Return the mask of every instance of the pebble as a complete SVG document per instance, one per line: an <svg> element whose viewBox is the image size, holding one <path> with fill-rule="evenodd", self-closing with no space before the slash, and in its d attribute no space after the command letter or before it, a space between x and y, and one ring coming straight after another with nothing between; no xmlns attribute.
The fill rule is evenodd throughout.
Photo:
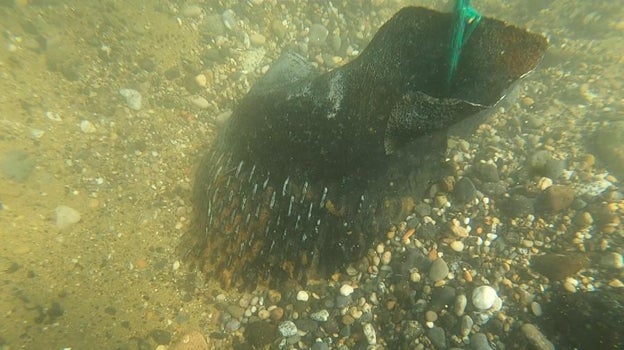
<svg viewBox="0 0 624 350"><path fill-rule="evenodd" d="M371 323L367 323L363 325L363 331L369 345L375 345L377 341L376 338L376 333L374 328L372 324Z"/></svg>
<svg viewBox="0 0 624 350"><path fill-rule="evenodd" d="M546 169L547 163L553 159L551 152L547 150L539 150L531 155L528 160L529 166L529 170L533 173L539 175L546 176Z"/></svg>
<svg viewBox="0 0 624 350"><path fill-rule="evenodd" d="M487 337L484 333L477 333L472 336L470 340L471 348L471 349L476 350L492 350L492 348L489 344Z"/></svg>
<svg viewBox="0 0 624 350"><path fill-rule="evenodd" d="M464 247L464 243L461 241L452 241L450 245L451 249L452 249L456 252L460 252L463 251Z"/></svg>
<svg viewBox="0 0 624 350"><path fill-rule="evenodd" d="M542 308L540 304L534 301L530 304L531 313L532 312L535 316L539 317L542 316L543 313Z"/></svg>
<svg viewBox="0 0 624 350"><path fill-rule="evenodd" d="M500 180L497 168L494 164L486 163L476 163L475 168L476 176L481 180L485 182L496 182Z"/></svg>
<svg viewBox="0 0 624 350"><path fill-rule="evenodd" d="M462 177L455 185L453 191L453 195L456 200L461 204L465 204L475 199L476 197L477 191L474 184L470 179L466 177Z"/></svg>
<svg viewBox="0 0 624 350"><path fill-rule="evenodd" d="M244 334L245 338L249 344L253 344L254 346L261 347L273 341L277 334L275 325L268 322L258 321L246 325Z"/></svg>
<svg viewBox="0 0 624 350"><path fill-rule="evenodd" d="M522 324L521 330L522 332L534 349L539 350L555 350L554 346L535 325L528 323Z"/></svg>
<svg viewBox="0 0 624 350"><path fill-rule="evenodd" d="M343 284L340 288L340 294L343 296L350 296L354 291L353 287L351 285L347 284Z"/></svg>
<svg viewBox="0 0 624 350"><path fill-rule="evenodd" d="M427 335L431 342L435 347L437 349L445 349L447 348L447 344L445 332L443 328L439 327L433 327L427 331Z"/></svg>
<svg viewBox="0 0 624 350"><path fill-rule="evenodd" d="M200 87L206 87L207 83L207 79L206 75L202 74L199 74L194 77L194 79L196 84Z"/></svg>
<svg viewBox="0 0 624 350"><path fill-rule="evenodd" d="M490 286L486 285L477 287L473 290L472 299L472 304L477 308L481 310L485 310L490 309L498 298L496 290Z"/></svg>
<svg viewBox="0 0 624 350"><path fill-rule="evenodd" d="M624 265L624 260L622 255L616 252L610 252L612 253L608 253L601 257L600 261L601 265L607 268L621 269Z"/></svg>
<svg viewBox="0 0 624 350"><path fill-rule="evenodd" d="M268 310L264 309L258 311L258 316L261 320L265 320L269 318L270 316L270 312Z"/></svg>
<svg viewBox="0 0 624 350"><path fill-rule="evenodd" d="M470 316L466 315L465 315L461 318L460 329L460 334L462 337L466 337L471 333L474 322Z"/></svg>
<svg viewBox="0 0 624 350"><path fill-rule="evenodd" d="M327 38L329 34L329 32L325 26L319 23L311 24L309 31L308 38L310 45L320 46L325 44Z"/></svg>
<svg viewBox="0 0 624 350"><path fill-rule="evenodd" d="M123 89L119 89L119 94L125 98L126 105L130 108L134 110L140 110L142 106L142 96L137 90L125 88L121 88Z"/></svg>
<svg viewBox="0 0 624 350"><path fill-rule="evenodd" d="M201 16L203 11L201 7L197 5L188 5L183 8L182 13L185 17L197 17Z"/></svg>
<svg viewBox="0 0 624 350"><path fill-rule="evenodd" d="M81 214L76 210L68 206L60 205L55 208L56 225L59 229L63 230L68 228L79 222L81 219Z"/></svg>
<svg viewBox="0 0 624 350"><path fill-rule="evenodd" d="M466 305L467 307L467 298L465 294L458 294L455 299L454 308L455 315L460 316L464 315L465 310Z"/></svg>
<svg viewBox="0 0 624 350"><path fill-rule="evenodd" d="M225 27L230 30L234 30L234 29L236 25L236 15L234 11L230 9L227 9L222 13L221 18Z"/></svg>
<svg viewBox="0 0 624 350"><path fill-rule="evenodd" d="M279 324L278 329L278 330L283 337L290 337L296 335L298 331L297 327L294 322L287 320L289 321L284 321Z"/></svg>
<svg viewBox="0 0 624 350"><path fill-rule="evenodd" d="M80 124L80 128L83 133L94 133L96 130L96 128L90 121L86 120L82 120Z"/></svg>
<svg viewBox="0 0 624 350"><path fill-rule="evenodd" d="M329 318L329 314L328 310L324 309L320 310L311 314L310 313L310 318L313 320L320 322L326 322Z"/></svg>
<svg viewBox="0 0 624 350"><path fill-rule="evenodd" d="M271 320L276 321L274 322L281 320L284 314L284 309L280 307L276 307L270 311L270 316Z"/></svg>
<svg viewBox="0 0 624 350"><path fill-rule="evenodd" d="M438 318L438 316L436 312L430 310L425 313L425 320L428 322L435 322Z"/></svg>
<svg viewBox="0 0 624 350"><path fill-rule="evenodd" d="M233 318L226 322L226 323L224 327L227 332L233 332L239 329L241 325L239 320Z"/></svg>
<svg viewBox="0 0 624 350"><path fill-rule="evenodd" d="M309 293L303 290L302 290L297 293L296 298L299 301L308 301L309 299Z"/></svg>
<svg viewBox="0 0 624 350"><path fill-rule="evenodd" d="M195 106L201 109L205 109L209 107L210 106L210 102L204 98L200 96L198 96L193 98L192 97L191 101Z"/></svg>
<svg viewBox="0 0 624 350"><path fill-rule="evenodd" d="M574 201L574 191L572 187L561 185L552 185L542 192L537 199L537 208L541 209L543 212L552 213L558 213L570 207Z"/></svg>
<svg viewBox="0 0 624 350"><path fill-rule="evenodd" d="M387 265L391 262L392 254L390 251L384 251L381 257L381 264L383 265Z"/></svg>
<svg viewBox="0 0 624 350"><path fill-rule="evenodd" d="M447 277L449 273L449 269L447 263L441 258L437 258L431 265L429 273L429 278L435 282L440 281Z"/></svg>
<svg viewBox="0 0 624 350"><path fill-rule="evenodd" d="M253 46L257 46L258 47L264 45L266 41L266 37L264 35L257 33L253 33L248 37L250 38L250 42Z"/></svg>

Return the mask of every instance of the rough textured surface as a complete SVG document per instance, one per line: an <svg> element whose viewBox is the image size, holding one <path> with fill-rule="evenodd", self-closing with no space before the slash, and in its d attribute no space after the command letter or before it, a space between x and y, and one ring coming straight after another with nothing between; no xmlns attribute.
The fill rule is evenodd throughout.
<svg viewBox="0 0 624 350"><path fill-rule="evenodd" d="M197 258L204 271L218 271L225 287L233 285L253 287L260 281L291 279L302 280L316 273L326 274L362 256L368 246L383 229L404 215L401 205L392 201L397 192L419 194L439 172L448 127L498 102L513 82L535 67L547 45L544 38L491 19L484 19L464 50L456 78L447 86L444 79L447 70L445 41L448 36L450 15L421 8L404 8L382 27L362 54L349 64L319 76L307 70L296 56L287 53L240 103L216 143L201 164L196 183L196 228L181 246L185 255Z"/></svg>

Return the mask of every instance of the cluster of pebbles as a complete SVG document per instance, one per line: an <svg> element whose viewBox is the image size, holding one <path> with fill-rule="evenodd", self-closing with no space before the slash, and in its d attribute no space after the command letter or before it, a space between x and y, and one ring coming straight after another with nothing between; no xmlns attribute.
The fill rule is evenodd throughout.
<svg viewBox="0 0 624 350"><path fill-rule="evenodd" d="M595 85L612 83L612 79L576 83L581 100L571 105L560 96L569 92L554 88L561 79L573 79L566 65L547 65L539 70L480 126L473 137L449 139L448 162L454 172L432 185L424 197L408 192L417 200L405 202L411 215L378 235L379 239L365 257L325 280L310 280L306 286L287 283L275 289L258 289L250 294L215 290L209 298L217 308L206 325L211 343L243 349L266 347L288 349L489 349L512 348L552 349L568 335L549 330L547 320L558 322L548 315L548 305L557 293L580 293L604 290L621 290L624 285L623 239L621 218L624 211L624 199L617 176L603 168L605 159L617 158L617 151L595 154L585 146L592 131L606 125L596 121L578 121L589 112L611 114L617 107L617 99L590 93ZM217 34L204 56L218 60L223 53L235 52L243 70L241 90L220 95L229 98L248 88L247 80L266 71L264 55L279 49L269 38L295 43L294 49L327 70L354 56L391 11L384 10L378 19L369 12L350 15L366 18L363 25L351 29L341 9L315 7L311 19L302 20L284 4L277 7L287 19L262 24L271 30L266 35L256 32L262 25L243 19L232 10L207 16L208 31ZM193 80L201 87L221 85L233 75L201 74ZM182 10L190 22L200 21L202 11L194 7ZM567 43L556 48L557 54L571 50L590 50ZM211 106L204 106L218 115L219 98L214 98ZM248 8L263 8L263 1L251 1ZM618 139L601 139L601 143L618 143ZM235 59L221 65L227 68ZM614 132L602 131L610 138ZM226 48L240 46L241 51ZM375 7L384 3L373 1Z"/></svg>

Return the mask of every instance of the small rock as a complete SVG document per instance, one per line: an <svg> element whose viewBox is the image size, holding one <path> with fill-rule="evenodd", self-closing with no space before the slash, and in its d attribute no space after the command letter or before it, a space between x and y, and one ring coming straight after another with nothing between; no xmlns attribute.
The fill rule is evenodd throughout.
<svg viewBox="0 0 624 350"><path fill-rule="evenodd" d="M266 41L266 37L264 35L257 33L252 33L249 37L250 39L250 43L254 46L260 46L264 45Z"/></svg>
<svg viewBox="0 0 624 350"><path fill-rule="evenodd" d="M524 323L521 328L522 332L531 344L536 350L555 350L554 346L535 325L528 323Z"/></svg>
<svg viewBox="0 0 624 350"><path fill-rule="evenodd" d="M234 318L233 318L226 322L226 323L224 327L225 331L228 332L233 332L239 329L240 327L240 321Z"/></svg>
<svg viewBox="0 0 624 350"><path fill-rule="evenodd" d="M525 217L528 215L533 214L534 210L534 201L523 195L517 194L513 194L509 199L503 202L502 208L506 214L513 218L520 218Z"/></svg>
<svg viewBox="0 0 624 350"><path fill-rule="evenodd" d="M279 324L278 329L278 330L283 337L290 337L296 335L298 331L297 327L294 322L290 321L284 321Z"/></svg>
<svg viewBox="0 0 624 350"><path fill-rule="evenodd" d="M466 337L471 333L474 322L470 316L466 315L464 315L461 319L460 330L460 334L462 337Z"/></svg>
<svg viewBox="0 0 624 350"><path fill-rule="evenodd" d="M303 290L302 290L297 293L296 298L299 301L308 301L309 299L309 293Z"/></svg>
<svg viewBox="0 0 624 350"><path fill-rule="evenodd" d="M444 329L440 327L434 327L428 330L427 331L427 335L431 342L435 347L437 349L446 349L447 347L446 337Z"/></svg>
<svg viewBox="0 0 624 350"><path fill-rule="evenodd" d="M265 320L269 318L270 316L270 312L268 310L264 309L258 311L258 316L261 320Z"/></svg>
<svg viewBox="0 0 624 350"><path fill-rule="evenodd" d="M466 305L467 307L467 298L465 294L458 294L455 299L454 308L455 315L460 316L464 315L465 310Z"/></svg>
<svg viewBox="0 0 624 350"><path fill-rule="evenodd" d="M554 185L549 187L541 193L537 200L536 207L543 212L552 213L558 213L570 207L574 201L574 191L570 186Z"/></svg>
<svg viewBox="0 0 624 350"><path fill-rule="evenodd" d="M471 349L476 350L492 350L492 347L490 346L486 335L482 333L477 333L472 336L470 340Z"/></svg>
<svg viewBox="0 0 624 350"><path fill-rule="evenodd" d="M463 251L464 247L464 243L461 241L452 241L450 245L451 249L452 249L456 252L460 252Z"/></svg>
<svg viewBox="0 0 624 350"><path fill-rule="evenodd" d="M429 273L429 278L435 282L440 281L447 277L449 273L449 269L447 263L441 258L437 258L431 265Z"/></svg>
<svg viewBox="0 0 624 350"><path fill-rule="evenodd" d="M371 323L367 323L363 325L363 331L369 345L375 345L376 343L376 333L374 328L372 324Z"/></svg>
<svg viewBox="0 0 624 350"><path fill-rule="evenodd" d="M201 332L197 331L191 331L190 333L184 334L180 340L172 345L171 350L208 350L209 348L208 344L205 338Z"/></svg>
<svg viewBox="0 0 624 350"><path fill-rule="evenodd" d="M470 179L466 177L462 177L462 178L458 180L454 187L453 191L453 195L456 200L461 204L465 204L475 199L477 192L475 187L473 183Z"/></svg>
<svg viewBox="0 0 624 350"><path fill-rule="evenodd" d="M542 316L543 313L542 308L540 304L534 301L530 303L530 308L533 314L538 317Z"/></svg>
<svg viewBox="0 0 624 350"><path fill-rule="evenodd" d="M186 5L182 10L182 14L186 17L200 17L203 11L201 7L197 5Z"/></svg>
<svg viewBox="0 0 624 350"><path fill-rule="evenodd" d="M497 298L498 298L496 290L490 286L484 285L478 287L473 290L472 299L472 304L477 308L481 310L486 310L491 308L494 304Z"/></svg>
<svg viewBox="0 0 624 350"><path fill-rule="evenodd" d="M125 88L121 88L123 89L119 89L119 94L123 97L125 98L126 104L128 107L134 110L140 110L142 106L142 96L137 90Z"/></svg>
<svg viewBox="0 0 624 350"><path fill-rule="evenodd" d="M206 87L207 83L207 79L206 75L202 74L199 74L194 77L194 79L195 83L200 87Z"/></svg>
<svg viewBox="0 0 624 350"><path fill-rule="evenodd" d="M55 208L56 224L57 227L62 230L66 229L77 223L81 220L81 214L76 210L70 207L63 205L61 205Z"/></svg>
<svg viewBox="0 0 624 350"><path fill-rule="evenodd" d="M270 318L275 322L280 321L282 318L284 314L284 309L280 307L276 307L270 311Z"/></svg>
<svg viewBox="0 0 624 350"><path fill-rule="evenodd" d="M616 252L612 252L606 254L600 258L600 261L601 265L607 268L621 269L624 265L624 260L622 255Z"/></svg>
<svg viewBox="0 0 624 350"><path fill-rule="evenodd" d="M593 147L598 158L598 159L602 161L605 167L615 174L619 178L624 178L624 146L621 141L624 137L624 121L615 121L617 122L608 123L597 130L592 137L593 141Z"/></svg>
<svg viewBox="0 0 624 350"><path fill-rule="evenodd" d="M581 254L568 253L564 254L546 253L547 254L531 257L531 266L534 270L552 280L562 280L566 277L576 274L581 269L588 267L589 263L589 259L585 256Z"/></svg>
<svg viewBox="0 0 624 350"><path fill-rule="evenodd" d="M96 130L95 126L89 121L87 120L82 120L80 124L80 128L83 133L94 133Z"/></svg>
<svg viewBox="0 0 624 350"><path fill-rule="evenodd" d="M311 24L308 36L309 41L310 45L315 46L319 46L324 45L329 34L329 32L325 26L319 23L316 23L312 25Z"/></svg>
<svg viewBox="0 0 624 350"><path fill-rule="evenodd" d="M546 167L548 162L553 159L551 152L546 150L539 150L531 155L528 160L530 172L534 174L543 176L547 176L546 171Z"/></svg>
<svg viewBox="0 0 624 350"><path fill-rule="evenodd" d="M209 107L210 106L210 102L204 98L200 96L198 96L193 98L192 97L191 101L195 106L201 109L205 109Z"/></svg>
<svg viewBox="0 0 624 350"><path fill-rule="evenodd" d="M320 310L311 314L310 317L313 320L320 322L325 322L327 321L329 317L329 312L325 309L321 309L323 310Z"/></svg>
<svg viewBox="0 0 624 350"><path fill-rule="evenodd" d="M354 291L353 287L351 285L347 284L343 284L340 288L340 294L343 296L350 296Z"/></svg>
<svg viewBox="0 0 624 350"><path fill-rule="evenodd" d="M276 326L268 322L261 321L257 321L246 325L244 334L245 338L249 344L253 344L256 346L261 347L272 342L276 337Z"/></svg>
<svg viewBox="0 0 624 350"><path fill-rule="evenodd" d="M496 182L500 180L497 168L494 164L486 163L477 163L474 170L475 170L477 178L485 182Z"/></svg>

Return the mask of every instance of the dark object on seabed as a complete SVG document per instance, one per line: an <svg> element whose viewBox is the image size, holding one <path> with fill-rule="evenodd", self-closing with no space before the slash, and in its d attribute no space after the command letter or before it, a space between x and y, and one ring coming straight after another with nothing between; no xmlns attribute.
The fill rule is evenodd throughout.
<svg viewBox="0 0 624 350"><path fill-rule="evenodd" d="M557 349L576 349L615 350L624 348L624 295L621 291L603 290L591 292L580 292L572 293L562 290L558 290L553 292L549 303L545 305L543 317L544 332L550 340L557 344Z"/></svg>
<svg viewBox="0 0 624 350"><path fill-rule="evenodd" d="M180 245L181 253L197 262L206 274L219 277L226 288L231 285L253 287L257 284L293 279L304 283L307 277L328 274L362 256L391 223L403 219L411 211L412 195L420 196L429 182L439 176L446 147L446 132L450 126L497 103L514 82L532 70L540 60L547 46L545 37L484 17L464 48L454 79L447 85L448 59L451 15L422 8L409 7L401 10L382 27L359 57L344 66L319 76L300 56L285 53L242 100L200 165L195 184L195 225Z"/></svg>

